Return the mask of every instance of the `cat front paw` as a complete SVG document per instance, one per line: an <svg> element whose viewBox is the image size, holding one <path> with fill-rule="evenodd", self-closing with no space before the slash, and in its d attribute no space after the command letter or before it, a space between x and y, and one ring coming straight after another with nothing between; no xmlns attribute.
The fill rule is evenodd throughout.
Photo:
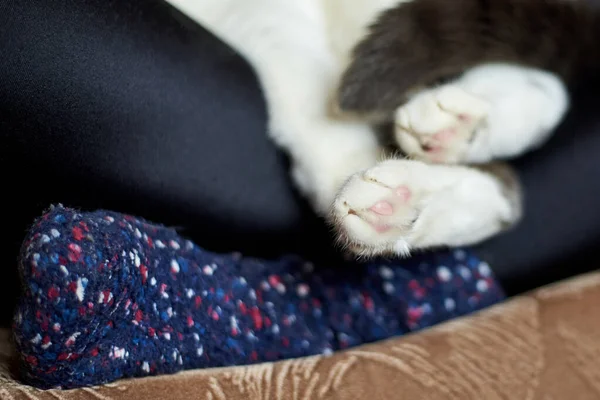
<svg viewBox="0 0 600 400"><path fill-rule="evenodd" d="M429 89L417 94L407 103L395 111L395 138L400 148L409 158L434 163L455 164L467 161L469 147L475 138L485 126L489 106L487 102L466 92L456 85L450 84L436 88Z"/></svg>
<svg viewBox="0 0 600 400"><path fill-rule="evenodd" d="M383 254L408 255L411 247L411 239L415 232L413 227L419 216L423 201L430 193L421 180L427 172L425 165L414 161L394 160L383 163L364 172L356 174L343 187L334 204L332 215L332 220L342 242L353 253L367 256Z"/></svg>
<svg viewBox="0 0 600 400"><path fill-rule="evenodd" d="M342 188L334 203L331 221L343 247L360 256L408 256L412 251L443 247L457 247L475 244L490 237L515 223L520 217L520 193L513 177L502 173L503 168L485 170L461 166L434 165L412 160L387 160L363 172L353 175Z"/></svg>

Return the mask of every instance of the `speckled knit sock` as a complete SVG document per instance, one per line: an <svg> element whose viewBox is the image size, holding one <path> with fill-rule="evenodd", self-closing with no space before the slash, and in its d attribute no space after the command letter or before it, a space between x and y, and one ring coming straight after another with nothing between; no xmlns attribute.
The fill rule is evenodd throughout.
<svg viewBox="0 0 600 400"><path fill-rule="evenodd" d="M68 388L104 383L125 377L172 373L185 369L247 364L324 353L413 331L477 310L501 300L503 295L486 264L463 250L419 256L410 260L391 262L373 262L367 265L347 264L347 277L339 269L317 268L297 257L285 257L275 261L264 261L235 255L219 255L206 251L178 235L174 230L129 216L105 211L82 213L64 207L53 207L32 228L23 246L20 269L24 292L14 321L14 335L20 352L23 378L27 383L43 388L57 387Z"/></svg>

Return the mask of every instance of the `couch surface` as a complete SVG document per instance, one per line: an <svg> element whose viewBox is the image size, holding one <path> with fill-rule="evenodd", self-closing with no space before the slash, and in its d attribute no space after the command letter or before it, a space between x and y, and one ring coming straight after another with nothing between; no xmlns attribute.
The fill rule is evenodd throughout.
<svg viewBox="0 0 600 400"><path fill-rule="evenodd" d="M217 400L316 399L461 399L557 400L570 398L581 400L600 398L600 319L597 314L600 301L600 273L591 273L528 293L469 317L459 319L416 334L360 347L327 357L321 356L253 366L191 371L169 376L125 380L104 386L67 391L50 390L45 392L18 384L13 377L11 367L11 350L8 331L2 331L0 354L0 399L30 399L43 400L95 399L108 400L167 399L171 400L204 399Z"/></svg>

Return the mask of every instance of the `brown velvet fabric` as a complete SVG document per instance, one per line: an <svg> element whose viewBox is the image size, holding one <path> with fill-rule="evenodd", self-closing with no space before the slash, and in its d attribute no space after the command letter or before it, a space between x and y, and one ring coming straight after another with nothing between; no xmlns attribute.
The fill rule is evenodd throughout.
<svg viewBox="0 0 600 400"><path fill-rule="evenodd" d="M85 399L114 400L161 399L175 400L202 399L212 400L321 399L429 399L492 400L499 399L556 400L560 399L597 400L600 396L600 273L593 273L541 289L513 299L472 316L446 323L420 333L360 347L328 357L315 357L255 366L191 371L168 376L126 380L98 387L67 391L52 390L44 392L17 383L12 377L9 366L11 357L7 331L2 332L0 351L0 399L56 400Z"/></svg>

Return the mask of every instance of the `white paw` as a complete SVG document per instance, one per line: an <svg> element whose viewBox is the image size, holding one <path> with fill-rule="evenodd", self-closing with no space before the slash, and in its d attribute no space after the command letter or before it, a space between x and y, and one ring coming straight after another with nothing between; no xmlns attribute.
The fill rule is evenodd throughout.
<svg viewBox="0 0 600 400"><path fill-rule="evenodd" d="M443 246L461 246L475 243L496 233L514 221L514 210L498 179L489 174L465 167L432 165L410 160L388 160L362 173L355 174L344 186L336 199L332 212L332 221L341 241L350 251L364 256L383 255L408 255L411 250Z"/></svg>
<svg viewBox="0 0 600 400"><path fill-rule="evenodd" d="M433 163L459 163L464 161L467 157L470 144L478 133L485 125L489 107L487 102L466 92L454 84L449 84L433 89L427 90L418 94L407 103L396 111L395 120L395 135L397 143L406 155L413 159L421 160Z"/></svg>
<svg viewBox="0 0 600 400"><path fill-rule="evenodd" d="M347 243L351 251L368 255L382 253L396 253L407 255L410 247L409 243L414 225L420 214L420 208L424 206L423 201L431 194L421 178L427 173L427 166L419 162L407 161L388 161L366 171L353 176L343 188L334 204L333 219L342 239Z"/></svg>

